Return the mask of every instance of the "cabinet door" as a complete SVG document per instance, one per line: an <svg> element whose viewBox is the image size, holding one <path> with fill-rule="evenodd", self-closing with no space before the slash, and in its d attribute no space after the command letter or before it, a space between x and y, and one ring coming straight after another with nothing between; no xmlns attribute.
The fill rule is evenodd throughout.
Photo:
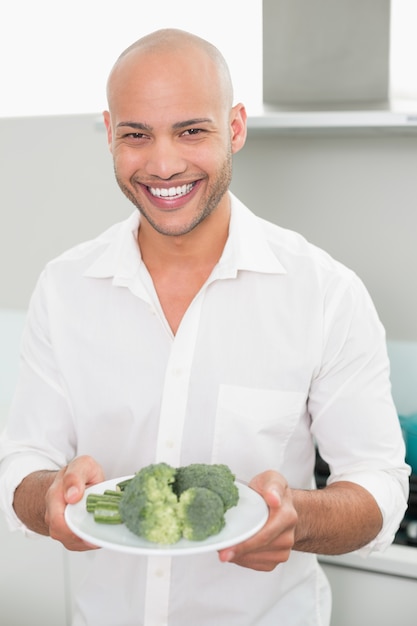
<svg viewBox="0 0 417 626"><path fill-rule="evenodd" d="M416 608L417 580L403 577L376 573L364 570L360 570L326 563L322 565L332 587L333 599L333 608L331 626L392 626L396 624L403 626L416 626Z"/></svg>

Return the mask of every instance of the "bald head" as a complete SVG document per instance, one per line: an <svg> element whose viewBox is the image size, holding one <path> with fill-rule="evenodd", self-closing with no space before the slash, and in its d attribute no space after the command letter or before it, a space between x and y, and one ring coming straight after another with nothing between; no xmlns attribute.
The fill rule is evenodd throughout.
<svg viewBox="0 0 417 626"><path fill-rule="evenodd" d="M174 29L161 29L145 36L135 42L122 52L112 69L107 83L107 95L110 107L112 98L112 92L114 85L114 78L125 65L133 60L139 64L152 57L167 55L175 55L179 60L182 55L184 59L195 58L206 59L212 66L217 77L219 91L218 96L224 99L226 107L230 108L233 103L233 89L229 69L223 56L217 48L206 40L185 31Z"/></svg>
<svg viewBox="0 0 417 626"><path fill-rule="evenodd" d="M145 219L141 224L142 235L148 227L148 236L152 237L155 231L161 235L186 235L202 224L216 224L218 219L222 229L229 218L229 201L227 193L232 176L232 156L244 145L246 137L246 112L242 103L232 106L232 88L229 72L224 59L216 48L201 38L179 30L164 29L142 38L130 46L120 55L111 72L108 83L109 110L103 113L107 132L108 144L113 156L116 178L123 192L141 212ZM220 215L213 222L205 220L213 215Z"/></svg>

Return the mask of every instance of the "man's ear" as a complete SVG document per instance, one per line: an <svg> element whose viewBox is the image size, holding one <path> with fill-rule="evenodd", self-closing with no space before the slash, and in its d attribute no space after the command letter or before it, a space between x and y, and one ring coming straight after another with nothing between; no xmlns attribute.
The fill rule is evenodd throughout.
<svg viewBox="0 0 417 626"><path fill-rule="evenodd" d="M239 103L232 108L230 118L231 138L232 152L233 154L239 151L245 144L247 133L247 115L246 110L243 104Z"/></svg>
<svg viewBox="0 0 417 626"><path fill-rule="evenodd" d="M103 113L103 117L104 123L106 128L108 145L111 153L112 151L112 130L110 113L108 111L104 111Z"/></svg>

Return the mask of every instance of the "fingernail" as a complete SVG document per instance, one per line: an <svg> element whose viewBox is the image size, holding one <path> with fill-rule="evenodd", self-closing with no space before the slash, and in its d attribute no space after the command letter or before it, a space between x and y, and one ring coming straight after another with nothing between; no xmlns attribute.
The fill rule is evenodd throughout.
<svg viewBox="0 0 417 626"><path fill-rule="evenodd" d="M270 491L271 494L276 498L278 503L281 504L281 495L277 488L272 488Z"/></svg>
<svg viewBox="0 0 417 626"><path fill-rule="evenodd" d="M78 496L78 491L77 487L73 486L67 490L66 495L67 499L70 500L77 496Z"/></svg>

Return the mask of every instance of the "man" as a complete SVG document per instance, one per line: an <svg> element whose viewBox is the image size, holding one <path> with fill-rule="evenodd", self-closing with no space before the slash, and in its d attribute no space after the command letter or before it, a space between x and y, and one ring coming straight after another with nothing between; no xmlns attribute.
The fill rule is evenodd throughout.
<svg viewBox="0 0 417 626"><path fill-rule="evenodd" d="M368 295L355 275L299 236L257 218L229 193L233 155L245 145L246 113L242 104L233 105L229 72L219 52L208 43L183 31L161 30L136 42L119 57L108 80L108 110L104 116L117 182L139 211L91 242L77 247L46 266L33 296L22 348L22 369L4 447L1 469L1 500L11 525L56 538L70 550L86 551L86 576L77 593L74 624L257 625L329 624L329 589L316 560L316 553L338 554L358 549L383 549L391 542L406 508L408 467L404 463L404 446L390 390L384 333ZM161 460L176 466L197 462L228 464L234 473L261 494L270 509L267 523L253 538L215 553L183 558L131 556L94 548L70 532L64 520L65 505L79 501L86 486L135 472L141 467ZM315 443L331 468L330 484L322 490L313 489Z"/></svg>

